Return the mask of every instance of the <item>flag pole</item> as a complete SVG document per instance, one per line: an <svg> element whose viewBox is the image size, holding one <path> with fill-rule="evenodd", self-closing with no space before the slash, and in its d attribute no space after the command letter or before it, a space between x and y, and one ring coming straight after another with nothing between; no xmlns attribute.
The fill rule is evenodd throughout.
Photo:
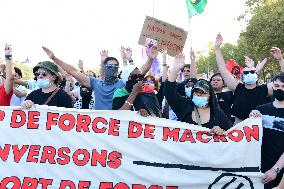
<svg viewBox="0 0 284 189"><path fill-rule="evenodd" d="M155 9L155 0L152 0L152 17L154 17Z"/></svg>

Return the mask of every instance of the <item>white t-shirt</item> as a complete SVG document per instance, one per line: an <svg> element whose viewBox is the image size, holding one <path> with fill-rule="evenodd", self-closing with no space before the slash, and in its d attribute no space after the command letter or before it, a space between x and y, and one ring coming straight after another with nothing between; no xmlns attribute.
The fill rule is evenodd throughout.
<svg viewBox="0 0 284 189"><path fill-rule="evenodd" d="M26 96L22 97L18 97L14 94L13 94L10 102L10 106L21 106L21 103L25 100ZM16 89L20 91L21 92L25 92L27 95L28 91L24 86L19 85Z"/></svg>

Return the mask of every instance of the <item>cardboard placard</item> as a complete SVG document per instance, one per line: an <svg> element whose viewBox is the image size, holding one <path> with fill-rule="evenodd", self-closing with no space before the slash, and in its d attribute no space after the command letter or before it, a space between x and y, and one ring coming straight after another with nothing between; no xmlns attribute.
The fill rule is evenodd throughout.
<svg viewBox="0 0 284 189"><path fill-rule="evenodd" d="M170 56L175 56L183 51L188 32L183 29L157 19L149 16L146 16L140 36L138 43L139 44L144 46L146 41L146 39L152 39L157 41L157 45L158 51L162 49L167 48L167 51Z"/></svg>

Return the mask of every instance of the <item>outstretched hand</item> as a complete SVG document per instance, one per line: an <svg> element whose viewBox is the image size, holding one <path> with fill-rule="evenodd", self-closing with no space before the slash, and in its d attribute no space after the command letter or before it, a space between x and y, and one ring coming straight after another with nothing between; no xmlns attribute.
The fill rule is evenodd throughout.
<svg viewBox="0 0 284 189"><path fill-rule="evenodd" d="M103 50L100 52L101 59L102 63L108 56L108 50Z"/></svg>
<svg viewBox="0 0 284 189"><path fill-rule="evenodd" d="M280 49L276 47L272 47L270 51L272 55L276 60L280 60L284 58L283 57L282 53Z"/></svg>
<svg viewBox="0 0 284 189"><path fill-rule="evenodd" d="M149 51L147 53L148 58L155 59L156 58L158 54L158 50L156 46L152 46L154 47L151 47Z"/></svg>
<svg viewBox="0 0 284 189"><path fill-rule="evenodd" d="M53 59L55 56L53 52L49 49L46 47L42 46L42 48L46 53L50 59Z"/></svg>
<svg viewBox="0 0 284 189"><path fill-rule="evenodd" d="M259 61L257 65L256 66L256 72L259 73L260 73L260 72L263 68L267 62L267 58L264 58L260 63Z"/></svg>
<svg viewBox="0 0 284 189"><path fill-rule="evenodd" d="M185 63L185 55L183 53L179 53L181 54L178 54L175 58L173 65L173 70L176 69L176 70L180 70L184 67Z"/></svg>
<svg viewBox="0 0 284 189"><path fill-rule="evenodd" d="M246 56L244 56L245 58L245 62L246 66L250 68L253 67L254 67L254 62L250 57Z"/></svg>
<svg viewBox="0 0 284 189"><path fill-rule="evenodd" d="M128 61L132 59L132 49L129 47L125 49L125 56Z"/></svg>
<svg viewBox="0 0 284 189"><path fill-rule="evenodd" d="M216 48L220 48L220 46L221 46L223 42L223 38L221 34L219 33L216 37L215 46Z"/></svg>
<svg viewBox="0 0 284 189"><path fill-rule="evenodd" d="M83 71L84 69L84 65L83 60L80 59L78 63L78 68Z"/></svg>
<svg viewBox="0 0 284 189"><path fill-rule="evenodd" d="M11 45L10 45L6 43L5 46L5 55L11 55L12 54L12 50Z"/></svg>

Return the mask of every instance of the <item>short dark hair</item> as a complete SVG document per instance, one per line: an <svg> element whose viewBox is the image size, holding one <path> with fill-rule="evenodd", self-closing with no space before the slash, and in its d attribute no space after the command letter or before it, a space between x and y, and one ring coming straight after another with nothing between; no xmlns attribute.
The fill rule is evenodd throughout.
<svg viewBox="0 0 284 189"><path fill-rule="evenodd" d="M183 68L181 70L183 73L184 69L185 68L189 68L190 70L190 64L185 64Z"/></svg>
<svg viewBox="0 0 284 189"><path fill-rule="evenodd" d="M272 82L276 81L277 80L278 80L284 83L284 72L282 72L278 74L273 77Z"/></svg>
<svg viewBox="0 0 284 189"><path fill-rule="evenodd" d="M104 60L103 64L106 65L108 61L114 60L115 61L119 64L119 61L114 57L108 57Z"/></svg>
<svg viewBox="0 0 284 189"><path fill-rule="evenodd" d="M222 79L223 83L225 83L223 78L221 74L222 73L216 72L218 73L213 74L210 79L210 83L211 83L213 78L216 76L220 76Z"/></svg>
<svg viewBox="0 0 284 189"><path fill-rule="evenodd" d="M19 67L14 67L15 73L17 73L21 78L22 76L22 74L21 69L17 68Z"/></svg>

